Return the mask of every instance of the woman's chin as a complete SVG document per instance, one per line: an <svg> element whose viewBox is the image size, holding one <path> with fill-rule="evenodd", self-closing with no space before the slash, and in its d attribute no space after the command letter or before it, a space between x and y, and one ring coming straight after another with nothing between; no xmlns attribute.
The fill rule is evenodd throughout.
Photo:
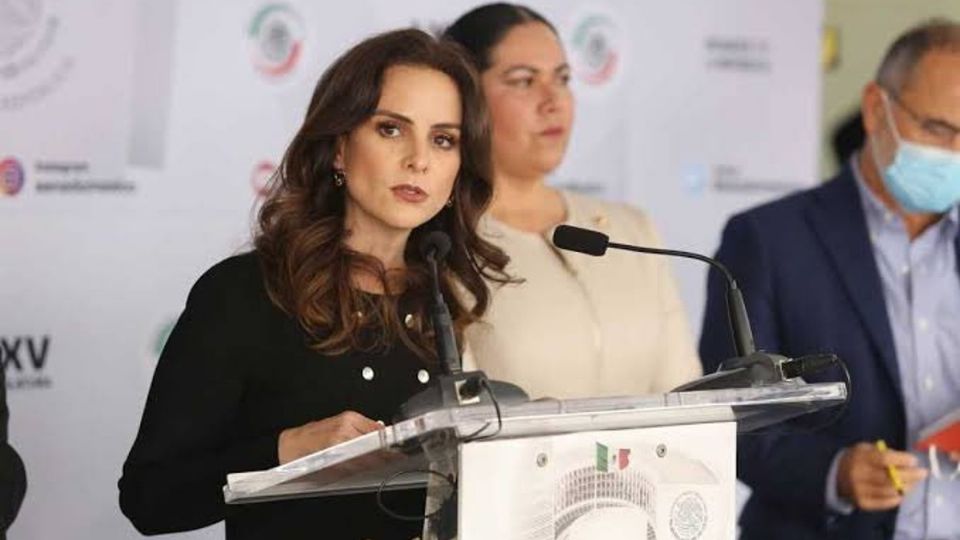
<svg viewBox="0 0 960 540"><path fill-rule="evenodd" d="M381 216L381 221L389 228L408 232L426 223L440 212L439 211L431 212L430 209L422 208L411 208L400 206L391 208Z"/></svg>
<svg viewBox="0 0 960 540"><path fill-rule="evenodd" d="M566 145L551 145L547 147L542 147L535 151L530 153L530 162L532 167L544 174L552 173L555 169L559 167L563 160L566 152Z"/></svg>

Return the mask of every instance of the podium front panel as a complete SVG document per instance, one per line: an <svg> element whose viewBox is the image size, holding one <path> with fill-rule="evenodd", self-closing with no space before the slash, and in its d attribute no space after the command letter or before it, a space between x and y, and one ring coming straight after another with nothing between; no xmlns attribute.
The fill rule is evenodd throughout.
<svg viewBox="0 0 960 540"><path fill-rule="evenodd" d="M719 423L577 433L479 442L462 445L460 456L458 540L483 540L494 538L517 540L581 540L601 538L608 540L647 538L732 539L735 533L735 424Z"/></svg>

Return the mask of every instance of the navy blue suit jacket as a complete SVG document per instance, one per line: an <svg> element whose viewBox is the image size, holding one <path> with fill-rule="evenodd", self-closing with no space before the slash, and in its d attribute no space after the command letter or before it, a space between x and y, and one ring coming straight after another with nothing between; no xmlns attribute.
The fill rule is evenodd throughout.
<svg viewBox="0 0 960 540"><path fill-rule="evenodd" d="M742 538L813 539L831 538L856 539L892 538L897 512L855 512L849 516L839 516L827 510L825 503L826 478L833 458L841 449L861 441L885 440L893 448L905 448L905 418L898 365L878 272L855 179L850 168L823 185L736 215L726 225L717 258L730 267L743 292L758 348L790 356L824 352L837 353L850 369L852 389L847 409L836 423L815 432L776 430L764 435L743 435L738 440L738 476L754 490L741 516ZM725 284L718 273L710 272L700 351L705 372L715 371L721 361L733 355L724 300ZM811 377L806 380L843 380L838 370ZM829 419L829 411L813 420Z"/></svg>

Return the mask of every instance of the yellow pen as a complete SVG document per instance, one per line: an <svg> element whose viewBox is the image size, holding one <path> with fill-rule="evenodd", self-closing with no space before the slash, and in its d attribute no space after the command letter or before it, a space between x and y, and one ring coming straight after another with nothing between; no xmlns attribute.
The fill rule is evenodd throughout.
<svg viewBox="0 0 960 540"><path fill-rule="evenodd" d="M898 494L903 495L904 491L904 487L896 468L892 465L888 465L886 466L889 477ZM875 444L877 449L882 452L886 452L888 448L884 440L880 439Z"/></svg>

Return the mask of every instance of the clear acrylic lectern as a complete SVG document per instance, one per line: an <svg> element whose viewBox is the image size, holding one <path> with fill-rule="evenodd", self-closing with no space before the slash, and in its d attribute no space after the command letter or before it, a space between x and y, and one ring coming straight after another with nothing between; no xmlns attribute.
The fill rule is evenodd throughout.
<svg viewBox="0 0 960 540"><path fill-rule="evenodd" d="M514 405L481 405L435 410L269 470L229 474L224 491L226 503L233 504L429 486L426 513L435 514L426 526L425 537L436 538L537 540L602 538L691 539L734 538L736 432L750 432L845 402L847 388L841 383L807 384L798 379L774 385L751 388L685 392L646 396L535 401ZM448 511L439 510L444 501L456 501ZM447 481L437 481L441 476L455 479L454 490Z"/></svg>

